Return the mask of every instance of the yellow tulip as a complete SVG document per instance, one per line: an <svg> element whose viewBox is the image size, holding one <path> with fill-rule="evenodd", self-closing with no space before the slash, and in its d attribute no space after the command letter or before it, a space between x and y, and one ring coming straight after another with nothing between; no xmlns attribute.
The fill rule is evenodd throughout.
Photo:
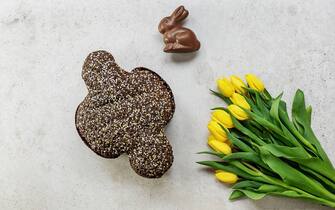
<svg viewBox="0 0 335 210"><path fill-rule="evenodd" d="M221 170L216 170L215 173L216 178L220 181L226 183L233 184L237 182L238 178L236 174L229 172L228 172Z"/></svg>
<svg viewBox="0 0 335 210"><path fill-rule="evenodd" d="M212 112L212 120L216 121L220 123L226 128L233 128L234 126L234 125L231 118L230 114L223 110L216 110Z"/></svg>
<svg viewBox="0 0 335 210"><path fill-rule="evenodd" d="M216 138L212 135L209 135L208 138L208 142L215 140L216 140L218 139L214 139Z"/></svg>
<svg viewBox="0 0 335 210"><path fill-rule="evenodd" d="M230 105L229 104L228 109L234 117L238 118L237 119L242 121L248 119L248 115L243 109L238 106L233 104L234 105Z"/></svg>
<svg viewBox="0 0 335 210"><path fill-rule="evenodd" d="M237 93L234 93L230 98L233 103L234 104L239 106L245 109L246 109L250 110L250 106L244 97L244 96L241 95Z"/></svg>
<svg viewBox="0 0 335 210"><path fill-rule="evenodd" d="M236 91L237 92L241 94L243 94L247 91L243 88L246 87L247 87L245 83L242 80L242 79L234 75L232 76L231 77L231 82L233 85Z"/></svg>
<svg viewBox="0 0 335 210"><path fill-rule="evenodd" d="M213 140L219 141L221 140L217 140L213 135L209 135L208 138L208 142L212 141ZM233 144L232 143L229 139L223 142L225 143L229 146L232 147Z"/></svg>
<svg viewBox="0 0 335 210"><path fill-rule="evenodd" d="M219 91L226 97L230 97L234 92L235 91L234 87L231 82L228 78L223 78L218 80L217 79L217 83Z"/></svg>
<svg viewBox="0 0 335 210"><path fill-rule="evenodd" d="M208 138L208 144L214 151L222 153L226 155L231 154L232 151L229 145L225 143L212 138Z"/></svg>
<svg viewBox="0 0 335 210"><path fill-rule="evenodd" d="M224 142L225 141L228 139L226 133L220 126L217 122L213 121L210 121L207 127L208 127L208 129L212 135L213 135L216 140Z"/></svg>
<svg viewBox="0 0 335 210"><path fill-rule="evenodd" d="M264 91L265 87L264 89L264 85L263 83L258 77L253 74L247 74L246 77L247 82L250 88L254 89L260 92Z"/></svg>

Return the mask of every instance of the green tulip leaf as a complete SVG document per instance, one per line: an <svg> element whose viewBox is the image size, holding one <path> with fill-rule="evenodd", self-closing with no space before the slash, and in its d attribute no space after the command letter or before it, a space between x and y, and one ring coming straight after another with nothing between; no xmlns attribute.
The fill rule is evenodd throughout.
<svg viewBox="0 0 335 210"><path fill-rule="evenodd" d="M270 119L270 114L267 106L263 100L262 99L259 93L257 91L256 96L256 104L259 110L261 110L262 115L267 119Z"/></svg>
<svg viewBox="0 0 335 210"><path fill-rule="evenodd" d="M330 192L324 188L321 184L312 178L307 176L300 171L294 168L277 157L276 157L266 150L261 147L260 146L261 154L261 158L273 171L279 175L286 184L299 188L316 196L321 196L328 199L335 200L335 195Z"/></svg>
<svg viewBox="0 0 335 210"><path fill-rule="evenodd" d="M262 167L269 170L271 169L264 163L262 161L257 153L253 152L235 152L233 153L232 153L221 158L225 161L228 161L239 160L251 162L257 164Z"/></svg>
<svg viewBox="0 0 335 210"><path fill-rule="evenodd" d="M311 115L312 109L310 106L306 108L304 94L300 89L298 89L295 94L292 106L292 119L295 126L296 127L300 127L300 131L302 130L305 132L301 135L303 135L305 139L311 143L316 149L318 153L319 156L331 166L332 166L332 164L329 159L327 155L323 149L319 141L316 137L311 127Z"/></svg>
<svg viewBox="0 0 335 210"><path fill-rule="evenodd" d="M279 127L271 122L265 119L261 116L254 113L248 110L245 110L252 119L256 121L256 122L262 126L267 130L272 131L278 134L279 135L284 136L282 137L286 138L280 128L281 127Z"/></svg>
<svg viewBox="0 0 335 210"><path fill-rule="evenodd" d="M233 189L239 189L254 188L258 188L264 184L264 183L253 181L247 180L243 180L245 181L241 181L232 186Z"/></svg>
<svg viewBox="0 0 335 210"><path fill-rule="evenodd" d="M306 111L306 107L305 103L304 94L300 89L298 89L295 94L292 106L292 117L296 119L298 123L299 123L302 125L306 125L310 126L310 114Z"/></svg>
<svg viewBox="0 0 335 210"><path fill-rule="evenodd" d="M280 191L274 192L271 194L277 195L289 197L294 198L300 198L305 197L305 196L295 191L291 190L288 190L284 191Z"/></svg>
<svg viewBox="0 0 335 210"><path fill-rule="evenodd" d="M284 146L273 144L268 144L263 146L262 147L262 148L268 151L272 154L277 157L283 157L289 159L297 158L298 159L308 159L312 157L302 148L300 147L292 147Z"/></svg>
<svg viewBox="0 0 335 210"><path fill-rule="evenodd" d="M242 189L251 190L255 192L265 193L276 192L281 192L287 190L287 189L281 186L272 184L269 184L261 182L246 180L244 180L234 185L232 188L236 190Z"/></svg>
<svg viewBox="0 0 335 210"><path fill-rule="evenodd" d="M247 97L244 97L249 105L250 105L251 109L252 110L256 113L258 114L262 114L262 113L259 109L251 99Z"/></svg>
<svg viewBox="0 0 335 210"><path fill-rule="evenodd" d="M318 197L314 196L309 194L301 193L291 190L285 190L287 191L277 192L271 192L270 194L278 196L281 196L293 198L297 198L310 201L314 203L317 203L329 206L334 208L335 207L335 203L331 201Z"/></svg>
<svg viewBox="0 0 335 210"><path fill-rule="evenodd" d="M210 110L226 110L226 108L222 107L215 107Z"/></svg>
<svg viewBox="0 0 335 210"><path fill-rule="evenodd" d="M306 140L302 134L298 131L294 125L290 120L286 110L286 106L284 102L281 102L282 105L279 110L279 116L282 123L282 127L286 129L283 129L285 134L289 136L290 138L298 140L295 142L300 142L300 144L295 144L295 146L304 147L309 151L311 151L314 156L318 156L318 152L314 146L309 142L311 141Z"/></svg>
<svg viewBox="0 0 335 210"><path fill-rule="evenodd" d="M242 192L244 195L253 200L258 200L264 198L266 195L266 193L255 192L255 191L243 189L239 189L238 191Z"/></svg>
<svg viewBox="0 0 335 210"><path fill-rule="evenodd" d="M231 116L232 120L235 127L237 129L247 136L254 140L258 145L263 145L266 143L255 134L245 127L232 115Z"/></svg>
<svg viewBox="0 0 335 210"><path fill-rule="evenodd" d="M222 158L226 155L224 154L219 152L211 151L203 151L201 152L196 153L199 154L208 154L216 156L220 158Z"/></svg>
<svg viewBox="0 0 335 210"><path fill-rule="evenodd" d="M233 145L237 147L241 150L247 152L254 152L254 150L249 146L242 141L236 137L235 133L226 132L227 134L228 139L232 142Z"/></svg>
<svg viewBox="0 0 335 210"><path fill-rule="evenodd" d="M273 124L273 123L265 119L258 115L247 110L246 111L252 118L253 119L265 128L278 136L282 142L283 142L287 145L301 146L300 144L285 126L279 121L277 121L277 124Z"/></svg>
<svg viewBox="0 0 335 210"><path fill-rule="evenodd" d="M234 190L233 192L232 190L231 196L230 194L229 200L235 200L245 197L245 194L238 190Z"/></svg>
<svg viewBox="0 0 335 210"><path fill-rule="evenodd" d="M312 107L309 105L306 109L306 113L307 113L306 117L306 121L308 125L311 125L311 119L312 111Z"/></svg>
<svg viewBox="0 0 335 210"><path fill-rule="evenodd" d="M282 95L284 94L282 93L277 97L276 97L272 103L272 105L270 111L270 116L274 119L278 126L279 124L280 126L279 111L279 107Z"/></svg>
<svg viewBox="0 0 335 210"><path fill-rule="evenodd" d="M258 128L254 125L257 124L253 121L248 121L243 123L245 128L249 129L250 131L260 138L262 138L263 134L260 129L261 129L263 128L258 129L260 128ZM252 123L253 122L255 123Z"/></svg>
<svg viewBox="0 0 335 210"><path fill-rule="evenodd" d="M315 157L311 157L303 148L297 147L291 147L283 146L272 144L269 144L262 146L262 149L266 150L275 156L280 158L284 158L295 162L302 166L303 166L312 170L317 174L320 176L322 175L322 176L326 177L334 182L335 182L335 176L334 178L335 171L333 167L331 166L326 162L320 159Z"/></svg>
<svg viewBox="0 0 335 210"><path fill-rule="evenodd" d="M264 184L260 186L257 190L257 192L269 193L272 192L280 192L286 190L286 189L282 187L277 185Z"/></svg>
<svg viewBox="0 0 335 210"><path fill-rule="evenodd" d="M334 173L335 175L335 169L325 161L322 160L318 158L312 157L314 158L304 159L292 159L292 161L294 161L298 163L302 166L304 166L314 171L319 174L324 176L331 180L335 183L335 178Z"/></svg>
<svg viewBox="0 0 335 210"><path fill-rule="evenodd" d="M334 177L333 177L330 179L327 178L319 173L318 173L315 171L302 165L300 165L300 168L305 171L309 173L315 177L316 177L316 179L320 181L327 189L333 193L335 193L335 188ZM330 181L331 180L333 181Z"/></svg>

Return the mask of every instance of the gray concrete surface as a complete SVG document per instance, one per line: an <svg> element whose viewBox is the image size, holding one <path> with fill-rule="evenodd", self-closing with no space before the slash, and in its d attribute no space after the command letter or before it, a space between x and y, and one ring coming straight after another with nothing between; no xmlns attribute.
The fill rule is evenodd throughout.
<svg viewBox="0 0 335 210"><path fill-rule="evenodd" d="M284 98L290 102L296 88L302 88L307 95L307 100L314 108L313 125L332 161L335 162L334 143L335 89L335 1L319 0L262 0L251 1L233 0L228 1L218 0L161 1L62 0L56 1L46 0L0 0L0 199L0 208L4 210L11 209L40 210L77 209L198 210L202 209L215 210L301 210L324 210L328 208L301 201L274 197L269 197L257 202L247 200L228 202L229 188L215 180L211 174L194 162L208 158L195 153L206 148L207 124L210 108L222 103L209 94L208 88L215 88L215 78L222 75L254 73L262 77L270 91L275 94L285 91ZM163 178L155 180L144 179L132 171L125 156L112 160L100 158L88 149L81 141L74 126L74 114L76 107L86 94L86 89L81 77L81 67L87 54L98 49L104 49L113 53L118 63L128 70L138 66L145 66L156 71L169 83L174 92L177 106L174 118L167 128L167 134L173 146L175 158L173 166ZM156 29L161 17L169 13L179 4L184 4L191 13L186 25L194 30L203 44L199 53L186 55L163 54L161 36Z"/></svg>

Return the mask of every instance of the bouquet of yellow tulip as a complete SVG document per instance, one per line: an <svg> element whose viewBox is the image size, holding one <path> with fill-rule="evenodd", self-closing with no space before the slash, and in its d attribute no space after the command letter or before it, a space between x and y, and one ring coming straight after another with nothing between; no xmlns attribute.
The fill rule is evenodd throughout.
<svg viewBox="0 0 335 210"><path fill-rule="evenodd" d="M220 161L203 161L197 162L215 169L215 175L217 179L225 183L234 184L230 199L234 200L239 198L246 197L256 200L268 195L277 195L308 200L335 208L335 170L333 166L311 128L311 106L306 107L304 98L304 94L301 90L297 90L293 102L291 120L287 112L286 104L281 98L282 94L273 98L265 88L261 80L252 74L246 74L247 85L237 76L219 79L217 83L219 92L212 91L214 95L220 97L229 106L214 108L208 127L210 134L208 138L208 145L214 150L199 153L215 155Z"/></svg>

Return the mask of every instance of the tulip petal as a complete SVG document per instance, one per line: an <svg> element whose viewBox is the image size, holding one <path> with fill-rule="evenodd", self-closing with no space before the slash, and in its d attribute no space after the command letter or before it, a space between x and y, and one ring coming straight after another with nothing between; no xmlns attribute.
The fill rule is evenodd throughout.
<svg viewBox="0 0 335 210"><path fill-rule="evenodd" d="M234 87L231 82L228 78L224 78L217 80L217 83L219 91L226 97L230 97L235 91Z"/></svg>
<svg viewBox="0 0 335 210"><path fill-rule="evenodd" d="M228 172L221 170L217 170L215 173L216 178L220 181L226 183L233 184L237 182L238 178L236 174Z"/></svg>
<svg viewBox="0 0 335 210"><path fill-rule="evenodd" d="M233 104L234 105L230 105L229 104L228 109L233 116L239 120L243 121L244 120L248 119L248 114L242 109L238 106Z"/></svg>
<svg viewBox="0 0 335 210"><path fill-rule="evenodd" d="M232 151L229 145L223 142L216 140L210 140L209 139L208 144L214 151L222 153L226 155L231 154Z"/></svg>
<svg viewBox="0 0 335 210"><path fill-rule="evenodd" d="M249 104L244 97L244 96L241 95L237 93L234 93L230 98L233 103L234 104L239 106L245 109L249 110L251 109Z"/></svg>
<svg viewBox="0 0 335 210"><path fill-rule="evenodd" d="M228 139L226 133L220 126L218 123L212 120L213 121L210 121L208 125L208 129L212 135L213 135L215 139L223 142L227 140Z"/></svg>
<svg viewBox="0 0 335 210"><path fill-rule="evenodd" d="M258 77L253 74L247 74L246 77L247 82L250 87L251 88L256 90L260 92L264 91L265 88L263 83Z"/></svg>
<svg viewBox="0 0 335 210"><path fill-rule="evenodd" d="M221 124L226 128L233 128L234 126L232 120L230 116L230 114L223 110L216 110L212 112L212 120L213 120L220 123Z"/></svg>
<svg viewBox="0 0 335 210"><path fill-rule="evenodd" d="M237 92L241 94L244 94L246 92L244 88L245 87L247 87L245 83L244 83L242 79L234 75L232 75L231 78L231 82L234 87L236 91Z"/></svg>

